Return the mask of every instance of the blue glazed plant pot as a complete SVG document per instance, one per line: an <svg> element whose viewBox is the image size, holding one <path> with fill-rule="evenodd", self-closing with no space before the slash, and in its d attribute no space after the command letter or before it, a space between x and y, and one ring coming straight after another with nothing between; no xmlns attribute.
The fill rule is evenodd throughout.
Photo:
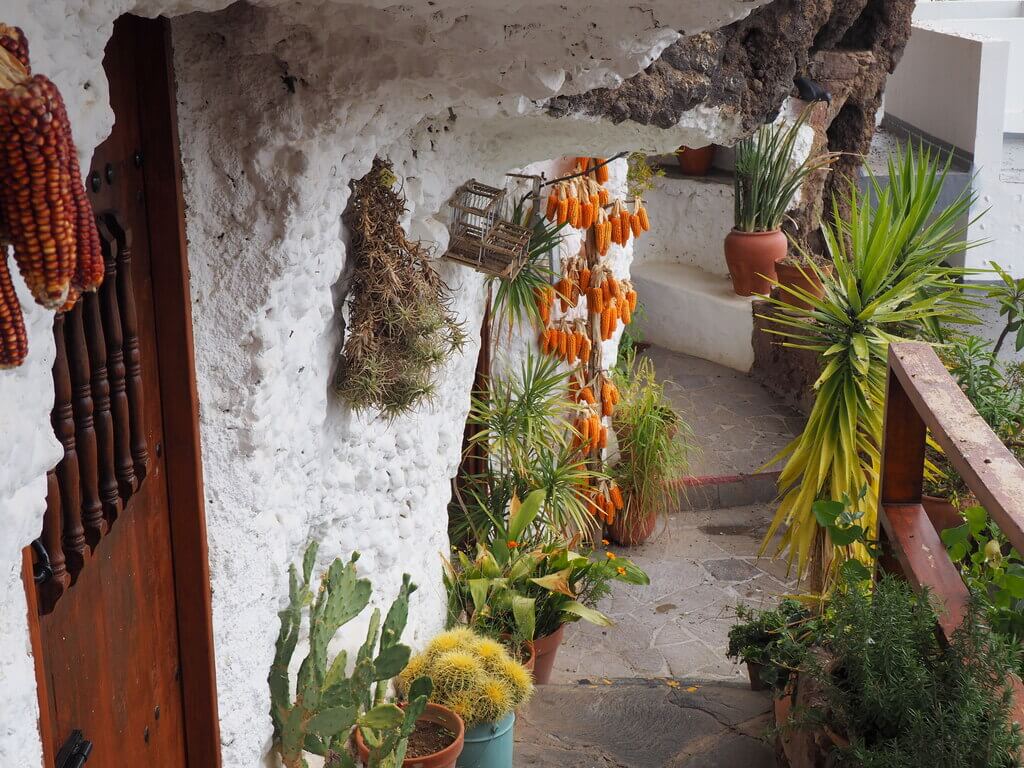
<svg viewBox="0 0 1024 768"><path fill-rule="evenodd" d="M501 720L491 723L485 723L466 729L464 747L456 764L456 768L513 768L513 750L515 713L513 712Z"/></svg>

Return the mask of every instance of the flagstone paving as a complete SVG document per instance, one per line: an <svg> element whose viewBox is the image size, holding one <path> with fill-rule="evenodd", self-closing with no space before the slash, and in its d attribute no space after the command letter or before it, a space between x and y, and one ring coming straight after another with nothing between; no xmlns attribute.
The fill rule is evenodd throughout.
<svg viewBox="0 0 1024 768"><path fill-rule="evenodd" d="M549 685L539 686L534 700L521 712L516 732L516 765L540 768L704 768L769 768L775 765L770 736L770 697L749 690L745 670L726 659L727 635L737 603L766 607L793 588L783 564L755 557L770 520L771 507L755 506L672 514L646 545L629 550L610 547L617 555L630 557L651 575L650 587L617 584L599 607L617 622L613 628L600 628L580 622L569 627Z"/></svg>

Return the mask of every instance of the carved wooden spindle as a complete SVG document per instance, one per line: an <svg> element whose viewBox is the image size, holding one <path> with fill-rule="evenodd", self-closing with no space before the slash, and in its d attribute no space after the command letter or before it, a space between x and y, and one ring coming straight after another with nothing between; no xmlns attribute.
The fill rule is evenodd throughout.
<svg viewBox="0 0 1024 768"><path fill-rule="evenodd" d="M144 392L138 335L137 313L131 273L131 232L123 228L114 214L106 214L107 224L117 241L117 286L124 337L124 350L127 372L127 389L131 418L131 450L137 483L141 484L146 475L149 459L145 428Z"/></svg>
<svg viewBox="0 0 1024 768"><path fill-rule="evenodd" d="M91 386L94 410L94 420L98 465L98 486L100 498L108 525L112 524L120 512L120 499L114 461L114 434L111 413L110 386L107 369L107 354L98 293L93 292L85 295L80 302L82 309L91 370ZM114 280L115 265L112 259L106 264L105 279Z"/></svg>
<svg viewBox="0 0 1024 768"><path fill-rule="evenodd" d="M80 301L73 309L65 314L65 342L72 387L72 403L75 426L75 441L78 460L82 509L82 522L88 543L93 550L107 529L99 496L98 481L96 437L93 424L93 406L90 367L82 316L82 305Z"/></svg>
<svg viewBox="0 0 1024 768"><path fill-rule="evenodd" d="M62 540L67 569L72 581L76 580L85 559L86 540L81 518L81 498L79 484L79 473L75 439L75 427L72 403L72 389L65 344L65 314L57 314L54 324L56 352L53 370L55 398L51 419L56 436L64 448L64 456L55 469L59 481L62 517Z"/></svg>
<svg viewBox="0 0 1024 768"><path fill-rule="evenodd" d="M130 419L128 399L126 389L126 372L122 344L121 323L116 280L110 278L109 265L113 264L116 270L116 239L105 224L104 217L99 217L97 221L103 255L108 267L107 276L99 290L101 310L107 353L107 367L110 391L111 409L114 432L114 460L116 477L121 498L126 501L132 494L136 485L130 442Z"/></svg>
<svg viewBox="0 0 1024 768"><path fill-rule="evenodd" d="M48 555L52 574L50 578L40 585L40 613L49 613L56 602L70 584L71 579L67 571L62 539L61 504L59 483L55 471L49 471L47 475L47 488L46 507L41 538Z"/></svg>

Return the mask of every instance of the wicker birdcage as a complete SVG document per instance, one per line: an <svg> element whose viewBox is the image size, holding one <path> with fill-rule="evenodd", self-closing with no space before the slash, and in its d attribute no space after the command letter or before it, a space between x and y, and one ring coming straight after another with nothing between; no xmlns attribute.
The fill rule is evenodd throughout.
<svg viewBox="0 0 1024 768"><path fill-rule="evenodd" d="M504 190L485 185L473 179L460 186L451 200L450 240L446 258L471 267L482 273L507 279L514 278L525 263L532 230L508 221L506 195Z"/></svg>

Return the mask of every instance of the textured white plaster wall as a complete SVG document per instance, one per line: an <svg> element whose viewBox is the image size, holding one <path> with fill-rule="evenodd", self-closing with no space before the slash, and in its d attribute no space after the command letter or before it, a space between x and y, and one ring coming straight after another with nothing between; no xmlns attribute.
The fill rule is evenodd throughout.
<svg viewBox="0 0 1024 768"><path fill-rule="evenodd" d="M553 121L540 111L542 98L618 82L646 65L679 34L719 26L748 13L756 4L743 0L653 1L642 9L604 1L566 8L544 0L437 0L427 9L366 0L359 3L237 5L222 13L185 15L174 23L207 499L224 761L229 767L262 765L271 739L265 681L288 562L311 535L324 539L323 559L357 549L383 603L391 598L405 569L421 586L411 614L409 640L421 644L440 624L439 554L444 550L448 483L456 464L476 353L473 343L442 372L438 402L393 424L349 411L330 394L330 381L341 332L338 313L345 249L340 218L352 179L364 174L376 152L390 155L409 195L411 232L445 245L443 201L469 175L497 183L506 169L561 155L604 154L632 146L661 151L685 143L731 140L737 129L736 117L698 107L672 132L582 118ZM0 374L0 690L0 764L26 766L40 764L36 700L19 571L21 550L38 532L43 508L44 474L60 457L48 420L52 404L50 314L25 301L32 353L23 368ZM31 42L34 68L56 80L66 98L84 168L112 122L100 60L114 20L124 12L180 14L219 10L226 0L6 0L2 21L23 26ZM481 279L469 271L445 263L440 269L457 293L456 308L472 330L480 324ZM289 93L281 78L295 77L295 93Z"/></svg>

